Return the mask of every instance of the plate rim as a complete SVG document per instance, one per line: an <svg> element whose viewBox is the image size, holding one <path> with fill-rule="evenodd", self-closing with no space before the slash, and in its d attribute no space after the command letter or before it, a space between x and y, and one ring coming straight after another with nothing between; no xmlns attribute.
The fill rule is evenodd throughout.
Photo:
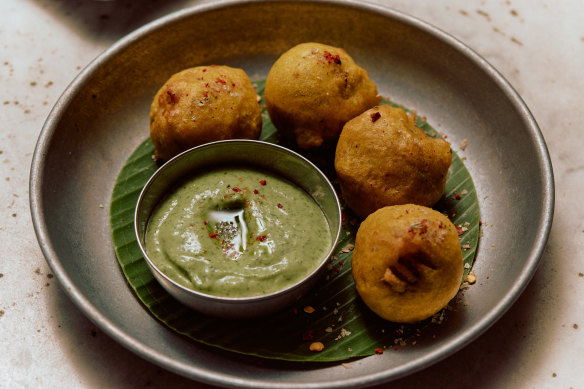
<svg viewBox="0 0 584 389"><path fill-rule="evenodd" d="M174 23L198 14L238 6L249 6L255 3L319 3L343 8L352 8L373 13L398 21L440 40L460 53L478 67L498 85L523 119L535 145L542 175L543 196L542 213L538 219L539 226L537 234L519 277L501 300L496 303L487 314L460 335L422 357L387 370L346 380L302 383L303 388L352 387L384 382L401 378L426 368L452 355L480 336L503 316L520 296L537 270L549 236L553 219L555 195L553 170L550 156L542 133L530 110L517 92L505 78L486 60L464 43L448 33L420 19L389 7L362 1L348 0L297 1L275 0L216 0L208 3L191 6L153 20L118 40L89 63L66 88L51 110L40 132L33 154L29 178L29 202L34 229L40 247L45 259L66 293L78 308L98 327L119 343L142 358L183 376L211 384L225 386L292 388L298 385L276 381L272 382L234 377L180 362L133 338L131 334L120 329L105 315L97 309L75 285L63 267L53 247L43 215L42 197L43 168L51 141L64 110L70 103L83 82L112 57L137 41L170 23Z"/></svg>

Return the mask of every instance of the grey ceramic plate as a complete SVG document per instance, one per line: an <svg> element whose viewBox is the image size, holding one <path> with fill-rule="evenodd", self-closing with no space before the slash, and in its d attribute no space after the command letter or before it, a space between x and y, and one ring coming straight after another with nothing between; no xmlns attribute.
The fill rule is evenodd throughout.
<svg viewBox="0 0 584 389"><path fill-rule="evenodd" d="M387 9L361 3L315 2L227 2L183 10L146 26L118 42L81 72L56 104L42 130L33 159L30 180L31 209L38 240L49 265L73 301L103 331L144 358L187 377L219 385L257 387L352 387L392 380L428 366L460 349L486 330L513 304L534 274L551 226L553 210L553 175L544 140L530 112L510 85L485 61L460 42L415 18ZM256 359L219 351L188 340L161 325L142 307L125 281L115 257L110 235L108 207L115 178L131 152L147 137L149 104L158 87L173 73L190 66L215 63L241 67L252 76L265 77L275 59L292 45L306 41L318 41L345 48L370 74L382 94L427 116L430 123L447 134L455 149L464 138L469 142L464 155L479 195L482 220L495 225L484 229L474 269L480 281L465 293L469 306L448 314L448 320L438 329L434 342L360 360L349 370L337 364L318 365L273 363L258 366Z"/></svg>

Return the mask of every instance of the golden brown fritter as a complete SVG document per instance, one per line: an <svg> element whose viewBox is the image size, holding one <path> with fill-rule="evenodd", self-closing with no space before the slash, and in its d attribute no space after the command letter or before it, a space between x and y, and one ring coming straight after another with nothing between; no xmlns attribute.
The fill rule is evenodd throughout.
<svg viewBox="0 0 584 389"><path fill-rule="evenodd" d="M156 157L166 161L181 152L195 146L214 141L229 139L257 139L261 133L262 125L261 112L257 99L257 95L248 76L243 70L224 66L212 66L192 67L173 75L160 89L152 102L150 114L150 135L155 147Z"/></svg>
<svg viewBox="0 0 584 389"><path fill-rule="evenodd" d="M292 48L283 54L273 65L266 80L265 93L266 107L275 126L285 137L295 140L299 147L305 149L320 146L324 141L336 140L344 124L365 110L374 106L380 102L375 84L370 80L367 72L356 64L350 56L343 49L317 43L303 43Z"/></svg>
<svg viewBox="0 0 584 389"><path fill-rule="evenodd" d="M463 266L461 247L455 227L446 216L430 208L409 204L381 208L369 216L359 227L352 257L352 271L358 293L367 306L379 316L392 322L411 323L423 320L433 315L443 308L457 294L462 280Z"/></svg>
<svg viewBox="0 0 584 389"><path fill-rule="evenodd" d="M416 126L414 115L409 116L404 110L386 105L382 105L368 110L345 124L337 145L335 157L335 166L344 199L349 207L358 215L363 218L383 206L412 203L432 207L441 197L444 191L447 174L452 158L450 144L445 140L431 138Z"/></svg>

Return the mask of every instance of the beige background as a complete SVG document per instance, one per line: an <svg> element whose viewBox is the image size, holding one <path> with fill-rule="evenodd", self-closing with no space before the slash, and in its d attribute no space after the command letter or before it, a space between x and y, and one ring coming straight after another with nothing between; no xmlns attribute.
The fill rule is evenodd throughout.
<svg viewBox="0 0 584 389"><path fill-rule="evenodd" d="M94 326L72 303L52 276L36 242L28 206L28 175L35 142L45 119L59 96L80 70L118 39L145 23L169 12L198 3L194 1L116 0L1 0L0 8L0 388L62 388L207 387L175 375L145 361L116 343ZM453 356L419 373L385 386L393 388L435 387L474 388L584 388L584 211L580 204L584 187L584 144L582 103L584 86L584 3L580 0L503 0L481 1L447 0L379 0L374 1L418 17L454 35L483 56L503 74L522 96L538 122L549 147L556 179L556 211L550 239L539 269L526 291L508 313L480 338Z"/></svg>

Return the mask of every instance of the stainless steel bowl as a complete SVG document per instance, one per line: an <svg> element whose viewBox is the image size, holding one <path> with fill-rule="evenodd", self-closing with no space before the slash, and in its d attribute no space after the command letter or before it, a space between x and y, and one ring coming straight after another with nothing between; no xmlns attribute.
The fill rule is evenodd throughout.
<svg viewBox="0 0 584 389"><path fill-rule="evenodd" d="M210 143L185 151L167 162L151 177L142 190L137 203L134 221L135 231L140 248L155 278L169 293L184 304L203 313L226 318L246 318L268 314L291 304L310 289L320 277L338 241L341 229L341 212L339 200L331 183L317 167L304 157L288 149L271 143L249 140L228 140ZM145 248L145 238L148 222L153 210L169 190L179 182L192 175L210 170L222 165L251 167L274 173L290 181L308 193L323 211L328 223L332 239L327 255L323 257L316 268L306 277L293 285L269 294L253 297L231 298L212 295L190 289L174 281L158 268L149 257Z"/></svg>

